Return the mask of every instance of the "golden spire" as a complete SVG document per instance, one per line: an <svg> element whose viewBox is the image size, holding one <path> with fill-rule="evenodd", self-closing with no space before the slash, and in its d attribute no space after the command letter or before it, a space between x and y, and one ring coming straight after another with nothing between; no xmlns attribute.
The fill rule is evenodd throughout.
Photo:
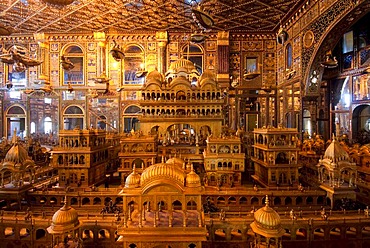
<svg viewBox="0 0 370 248"><path fill-rule="evenodd" d="M265 201L266 207L269 207L269 202L268 195L266 195L266 197Z"/></svg>
<svg viewBox="0 0 370 248"><path fill-rule="evenodd" d="M17 134L16 136L17 132L17 129L15 128L13 132L12 143L15 144L17 143Z"/></svg>

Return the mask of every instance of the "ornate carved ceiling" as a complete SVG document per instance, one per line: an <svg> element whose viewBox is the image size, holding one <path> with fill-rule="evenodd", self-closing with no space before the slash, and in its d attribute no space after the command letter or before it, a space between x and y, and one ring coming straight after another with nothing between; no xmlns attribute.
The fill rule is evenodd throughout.
<svg viewBox="0 0 370 248"><path fill-rule="evenodd" d="M76 0L71 4L63 7L54 6L44 3L49 1L62 2L69 2L66 0L1 0L0 5L0 23L6 27L14 28L13 34L52 33L90 33L94 31L109 31L114 32L172 30L183 32L190 32L198 29L194 22L191 9L200 5L214 20L213 30L239 31L252 33L259 32L268 33L277 31L281 19L286 19L291 16L294 11L303 4L304 0L174 0Z"/></svg>

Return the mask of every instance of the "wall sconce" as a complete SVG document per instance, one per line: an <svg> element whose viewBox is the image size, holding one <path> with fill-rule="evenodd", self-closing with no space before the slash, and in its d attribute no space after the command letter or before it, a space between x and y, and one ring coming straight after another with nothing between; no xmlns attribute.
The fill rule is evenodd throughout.
<svg viewBox="0 0 370 248"><path fill-rule="evenodd" d="M286 30L281 26L278 31L277 36L277 43L283 45L284 45L284 43L288 40L289 36Z"/></svg>

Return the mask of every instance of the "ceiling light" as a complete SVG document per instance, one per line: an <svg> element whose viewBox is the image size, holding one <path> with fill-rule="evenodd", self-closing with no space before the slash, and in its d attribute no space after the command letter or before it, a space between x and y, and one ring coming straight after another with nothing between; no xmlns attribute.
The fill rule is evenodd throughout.
<svg viewBox="0 0 370 248"><path fill-rule="evenodd" d="M194 43L198 44L204 42L207 37L207 36L202 33L193 33L195 34L191 34L190 39L191 42Z"/></svg>
<svg viewBox="0 0 370 248"><path fill-rule="evenodd" d="M122 50L118 44L113 39L114 44L113 48L110 51L110 53L112 56L116 61L120 61L124 59L125 57L125 56Z"/></svg>
<svg viewBox="0 0 370 248"><path fill-rule="evenodd" d="M62 54L60 61L61 64L63 69L67 71L69 71L73 69L74 68L74 64L66 57L63 55Z"/></svg>
<svg viewBox="0 0 370 248"><path fill-rule="evenodd" d="M42 0L43 2L52 6L59 7L64 7L73 3L76 0Z"/></svg>
<svg viewBox="0 0 370 248"><path fill-rule="evenodd" d="M337 62L336 57L333 56L331 51L329 51L331 50L327 51L325 57L325 61L321 63L321 67L322 66L326 68L336 68L338 65L338 60Z"/></svg>
<svg viewBox="0 0 370 248"><path fill-rule="evenodd" d="M243 78L246 80L251 80L259 76L261 74L258 72L248 72L243 74Z"/></svg>
<svg viewBox="0 0 370 248"><path fill-rule="evenodd" d="M212 17L208 14L205 12L199 7L200 8L192 8L192 14L195 21L198 25L205 29L209 29L214 25L214 21Z"/></svg>
<svg viewBox="0 0 370 248"><path fill-rule="evenodd" d="M14 30L10 27L7 27L1 24L0 25L0 36L8 36L12 34Z"/></svg>

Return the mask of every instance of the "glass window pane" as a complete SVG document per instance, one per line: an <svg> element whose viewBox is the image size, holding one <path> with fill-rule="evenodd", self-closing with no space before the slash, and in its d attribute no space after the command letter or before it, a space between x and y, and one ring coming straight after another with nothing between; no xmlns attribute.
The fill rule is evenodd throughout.
<svg viewBox="0 0 370 248"><path fill-rule="evenodd" d="M353 50L353 31L352 31L345 33L343 36L343 53L345 53L352 52Z"/></svg>

